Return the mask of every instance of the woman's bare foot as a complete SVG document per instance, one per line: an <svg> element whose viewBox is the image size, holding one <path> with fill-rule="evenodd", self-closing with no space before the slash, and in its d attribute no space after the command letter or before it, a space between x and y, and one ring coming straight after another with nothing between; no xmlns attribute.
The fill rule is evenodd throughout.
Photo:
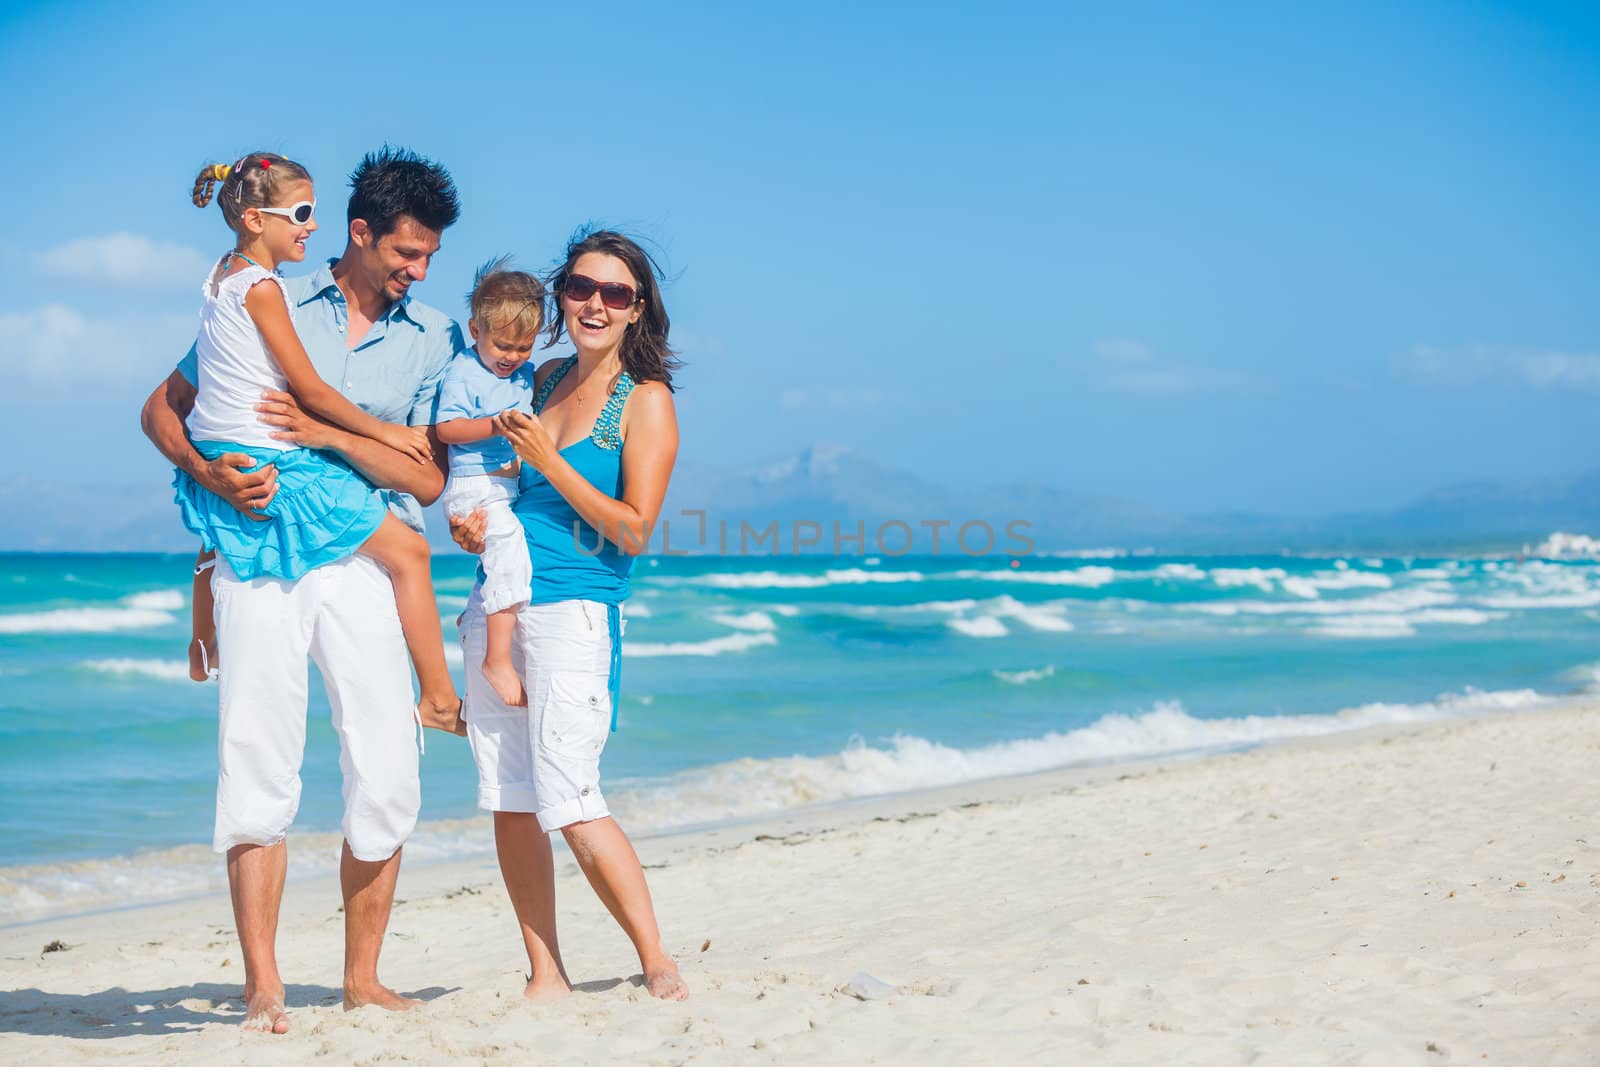
<svg viewBox="0 0 1600 1067"><path fill-rule="evenodd" d="M675 962L668 958L644 970L644 986L652 996L662 999L682 1001L688 998L689 990L681 977Z"/></svg>
<svg viewBox="0 0 1600 1067"><path fill-rule="evenodd" d="M538 979L529 976L523 996L530 1001L554 1000L569 995L571 990L565 978L558 972Z"/></svg>
<svg viewBox="0 0 1600 1067"><path fill-rule="evenodd" d="M349 1011L369 1006L391 1011L408 1011L424 1003L417 999L403 996L380 984L375 984L369 987L358 987L346 986L344 990L344 1010Z"/></svg>
<svg viewBox="0 0 1600 1067"><path fill-rule="evenodd" d="M423 726L460 736L466 736L466 726L461 714L462 708L462 701L452 694L448 699L437 700L425 697L418 703L417 710L418 716Z"/></svg>
<svg viewBox="0 0 1600 1067"><path fill-rule="evenodd" d="M191 642L188 650L189 666L189 674L192 680L199 682L210 681L218 667L218 656L214 637L209 642L197 635Z"/></svg>
<svg viewBox="0 0 1600 1067"><path fill-rule="evenodd" d="M284 1006L284 990L280 987L272 991L246 992L246 1017L242 1025L242 1030L280 1034L288 1033L290 1021Z"/></svg>
<svg viewBox="0 0 1600 1067"><path fill-rule="evenodd" d="M492 662L486 657L482 665L482 673L503 703L510 707L525 707L528 703L521 678L508 660Z"/></svg>

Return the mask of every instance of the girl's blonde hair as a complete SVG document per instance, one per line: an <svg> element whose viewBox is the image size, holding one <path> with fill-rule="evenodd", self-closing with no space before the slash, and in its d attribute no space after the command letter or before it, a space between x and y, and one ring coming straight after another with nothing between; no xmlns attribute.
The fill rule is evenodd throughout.
<svg viewBox="0 0 1600 1067"><path fill-rule="evenodd" d="M250 152L232 164L209 164L200 171L193 185L192 200L197 207L204 208L215 198L230 229L238 232L245 209L274 206L275 193L283 185L297 181L311 181L311 175L303 166L278 154L267 152Z"/></svg>
<svg viewBox="0 0 1600 1067"><path fill-rule="evenodd" d="M546 289L542 282L532 274L509 268L511 256L502 256L483 265L475 274L473 287L468 296L471 318L481 329L513 331L518 337L535 335L541 330L544 320Z"/></svg>

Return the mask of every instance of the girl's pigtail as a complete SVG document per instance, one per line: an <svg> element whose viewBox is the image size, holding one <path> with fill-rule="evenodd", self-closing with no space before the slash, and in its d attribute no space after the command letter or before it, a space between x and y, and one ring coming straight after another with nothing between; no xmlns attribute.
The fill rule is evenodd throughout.
<svg viewBox="0 0 1600 1067"><path fill-rule="evenodd" d="M212 198L214 186L220 182L225 182L233 168L225 164L209 164L201 170L195 181L192 194L192 200L195 206L203 208L209 204Z"/></svg>

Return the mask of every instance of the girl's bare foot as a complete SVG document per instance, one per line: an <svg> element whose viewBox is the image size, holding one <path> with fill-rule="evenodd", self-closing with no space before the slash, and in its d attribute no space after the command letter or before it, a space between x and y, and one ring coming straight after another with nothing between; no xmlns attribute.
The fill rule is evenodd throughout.
<svg viewBox="0 0 1600 1067"><path fill-rule="evenodd" d="M538 979L529 976L523 996L530 1001L537 1001L557 999L569 995L571 990L565 978L559 973L555 973Z"/></svg>
<svg viewBox="0 0 1600 1067"><path fill-rule="evenodd" d="M524 707L528 704L522 681L509 661L492 662L486 657L482 665L482 673L503 703L510 707Z"/></svg>
<svg viewBox="0 0 1600 1067"><path fill-rule="evenodd" d="M243 1030L279 1034L287 1033L291 1024L283 1003L284 990L280 987L275 990L246 993L246 1017L242 1025Z"/></svg>
<svg viewBox="0 0 1600 1067"><path fill-rule="evenodd" d="M652 996L662 999L681 1001L687 999L689 992L687 986L682 979L675 962L670 959L665 959L660 963L648 968L644 971L644 986Z"/></svg>
<svg viewBox="0 0 1600 1067"><path fill-rule="evenodd" d="M452 694L447 698L436 698L424 697L417 706L418 717L423 726L460 736L466 736L466 725L461 715L462 703L460 699Z"/></svg>
<svg viewBox="0 0 1600 1067"><path fill-rule="evenodd" d="M208 643L205 639L197 636L192 640L188 650L189 666L189 675L193 681L204 682L211 680L218 668L218 655L214 639Z"/></svg>

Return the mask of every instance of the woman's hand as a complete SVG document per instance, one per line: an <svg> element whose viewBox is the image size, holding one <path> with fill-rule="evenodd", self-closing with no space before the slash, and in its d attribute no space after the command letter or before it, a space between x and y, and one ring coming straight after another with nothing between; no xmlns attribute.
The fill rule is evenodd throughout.
<svg viewBox="0 0 1600 1067"><path fill-rule="evenodd" d="M459 547L472 554L481 554L484 548L487 520L487 512L481 508L463 516L453 515L449 516L449 525L452 538Z"/></svg>
<svg viewBox="0 0 1600 1067"><path fill-rule="evenodd" d="M560 456L553 440L538 418L513 409L509 409L496 416L493 421L495 432L506 438L523 461L541 473L548 474L548 467Z"/></svg>
<svg viewBox="0 0 1600 1067"><path fill-rule="evenodd" d="M432 451L428 439L426 427L414 427L391 423L384 423L380 442L420 463L426 463L432 461Z"/></svg>

